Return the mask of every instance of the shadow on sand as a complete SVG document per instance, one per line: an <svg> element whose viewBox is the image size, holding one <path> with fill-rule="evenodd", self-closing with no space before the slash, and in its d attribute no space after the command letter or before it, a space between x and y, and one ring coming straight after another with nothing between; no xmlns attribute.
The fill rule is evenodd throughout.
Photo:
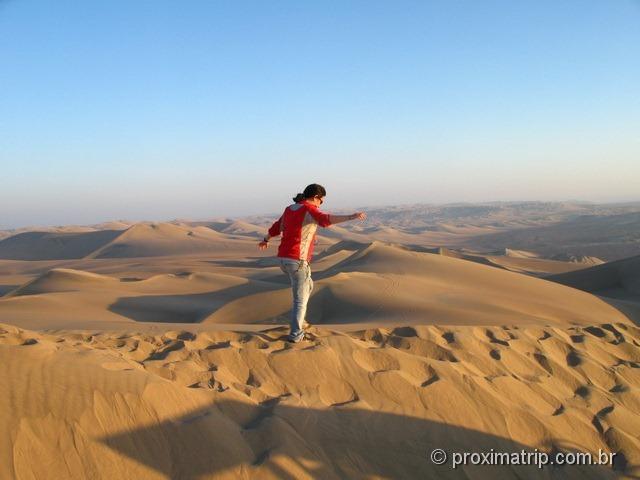
<svg viewBox="0 0 640 480"><path fill-rule="evenodd" d="M161 295L146 295L131 297L121 297L107 308L112 312L140 322L199 323L231 302L251 295L276 291L280 290L286 300L281 307L276 308L275 317L285 313L290 309L290 291L288 285L260 281L234 286L216 291L193 294Z"/></svg>
<svg viewBox="0 0 640 480"><path fill-rule="evenodd" d="M4 296L5 295L15 289L19 287L21 285L17 284L19 285L0 285L0 297Z"/></svg>
<svg viewBox="0 0 640 480"><path fill-rule="evenodd" d="M222 400L178 418L99 439L108 447L172 479L194 479L232 473L248 478L264 476L268 473L277 478L292 479L308 476L312 478L392 478L397 479L454 478L620 478L626 470L625 478L637 478L637 468L629 465L621 453L614 457L614 466L564 466L548 465L543 468L533 465L477 465L452 467L452 452L535 452L532 448L508 439L470 429L428 420L401 415L354 408L354 403L335 405L322 409L288 405L290 398L280 397L257 406L233 400ZM579 451L569 440L555 440L545 447L550 459L558 459L558 452ZM435 449L442 449L449 455L444 465L436 465L430 459L430 453Z"/></svg>

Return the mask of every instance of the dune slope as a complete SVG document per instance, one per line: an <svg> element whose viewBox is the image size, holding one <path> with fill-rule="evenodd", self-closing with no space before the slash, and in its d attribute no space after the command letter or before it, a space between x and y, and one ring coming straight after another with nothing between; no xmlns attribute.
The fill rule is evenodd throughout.
<svg viewBox="0 0 640 480"><path fill-rule="evenodd" d="M595 266L587 269L548 277L550 280L598 295L614 306L635 322L640 325L640 256L637 256Z"/></svg>
<svg viewBox="0 0 640 480"><path fill-rule="evenodd" d="M41 333L0 325L0 426L5 434L0 441L0 477L5 478L91 478L156 479L271 478L550 478L598 479L640 474L640 420L640 329L623 323L561 328L404 327L368 329L348 334L314 329L312 340L293 347L283 341L284 328L252 333L167 331L154 335L135 333L56 332ZM435 447L450 452L525 451L615 453L613 466L570 466L540 469L536 466L469 466L453 470L450 465L435 466L427 456Z"/></svg>
<svg viewBox="0 0 640 480"><path fill-rule="evenodd" d="M640 300L640 256L635 256L577 271L549 277L550 281L551 280L583 290L608 296L620 296Z"/></svg>
<svg viewBox="0 0 640 480"><path fill-rule="evenodd" d="M328 268L314 274L315 286L309 303L308 320L315 324L468 324L477 325L552 324L556 325L627 322L627 318L618 310L594 295L556 283L452 257L411 251L404 248L375 242L345 256L336 250L323 258ZM224 274L157 275L143 281L127 281L76 271L60 269L46 273L0 299L0 316L31 328L67 318L75 324L83 317L93 320L219 324L263 324L286 323L291 305L291 293L285 278L277 267L266 267L274 274L257 280Z"/></svg>
<svg viewBox="0 0 640 480"><path fill-rule="evenodd" d="M83 258L99 248L110 242L121 234L121 230L100 230L102 231L78 232L69 233L63 232L26 232L11 236L0 241L0 259L23 260L50 260Z"/></svg>
<svg viewBox="0 0 640 480"><path fill-rule="evenodd" d="M132 226L111 242L91 254L89 258L112 258L165 256L204 253L212 253L216 251L236 248L240 251L243 247L247 247L249 243L238 240L231 241L230 237L206 227L191 227L166 223L139 223Z"/></svg>

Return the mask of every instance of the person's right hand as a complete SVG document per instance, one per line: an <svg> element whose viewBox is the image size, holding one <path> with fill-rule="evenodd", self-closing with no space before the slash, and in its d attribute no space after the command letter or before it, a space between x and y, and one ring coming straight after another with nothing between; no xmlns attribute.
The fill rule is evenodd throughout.
<svg viewBox="0 0 640 480"><path fill-rule="evenodd" d="M361 221L364 221L367 217L366 213L362 212L357 212L352 215L353 219L357 219Z"/></svg>

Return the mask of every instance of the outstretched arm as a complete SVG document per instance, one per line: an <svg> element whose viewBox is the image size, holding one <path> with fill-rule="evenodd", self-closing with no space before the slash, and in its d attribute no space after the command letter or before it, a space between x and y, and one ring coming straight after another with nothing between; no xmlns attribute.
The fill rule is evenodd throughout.
<svg viewBox="0 0 640 480"><path fill-rule="evenodd" d="M361 220L361 221L366 219L366 214L363 212L358 212L348 215L336 215L325 213L320 211L317 207L307 206L309 213L321 227L327 227L331 225L341 223L352 220L357 219Z"/></svg>
<svg viewBox="0 0 640 480"><path fill-rule="evenodd" d="M362 212L357 212L350 215L332 215L334 214L329 215L330 223L333 224L343 223L344 222L357 219L363 221L367 218L366 213Z"/></svg>

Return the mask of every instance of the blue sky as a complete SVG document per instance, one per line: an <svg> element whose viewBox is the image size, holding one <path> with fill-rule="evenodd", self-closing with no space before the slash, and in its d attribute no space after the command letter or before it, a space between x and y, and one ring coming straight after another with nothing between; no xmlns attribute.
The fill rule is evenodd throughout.
<svg viewBox="0 0 640 480"><path fill-rule="evenodd" d="M202 218L278 211L308 183L317 182L328 187L327 210L351 206L429 202L580 199L598 201L640 200L640 0L594 1L325 1L321 2L117 1L103 2L0 0L0 228L37 224L92 223L116 218L141 219Z"/></svg>

